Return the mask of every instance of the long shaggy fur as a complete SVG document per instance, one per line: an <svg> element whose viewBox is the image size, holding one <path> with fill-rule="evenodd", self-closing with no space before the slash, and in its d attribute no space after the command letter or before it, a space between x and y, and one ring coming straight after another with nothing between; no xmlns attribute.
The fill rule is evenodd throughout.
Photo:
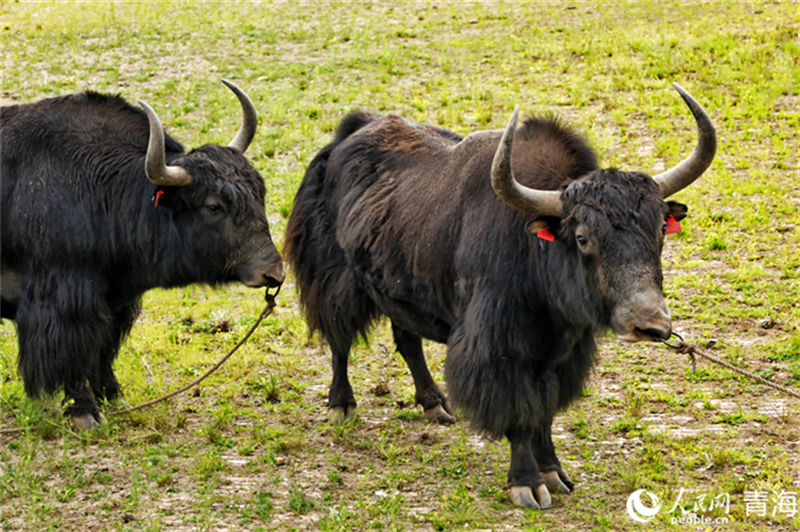
<svg viewBox="0 0 800 532"><path fill-rule="evenodd" d="M284 248L284 256L292 263L300 294L300 302L306 314L308 324L311 331L320 331L331 344L348 348L359 332L365 337L370 323L377 314L377 309L357 281L352 270L347 265L347 257L336 241L336 213L333 206L326 202L326 173L331 152L349 136L369 123L374 118L363 111L349 114L340 124L333 142L322 150L310 163L294 201L294 207L286 228Z"/></svg>
<svg viewBox="0 0 800 532"><path fill-rule="evenodd" d="M3 316L17 320L19 344L19 367L28 395L50 394L63 389L83 397L87 381L95 396L113 398L120 390L111 367L122 340L128 334L139 311L141 295L149 288L178 286L199 282L217 284L235 279L238 270L272 251L275 260L281 261L270 239L264 208L265 186L259 174L236 149L208 145L188 153L168 134L165 139L166 163L182 165L194 177L191 185L181 188L165 187L157 209L153 200L158 187L146 178L144 164L150 129L145 113L117 97L88 92L2 108L2 269L18 274L22 291L17 302L3 297ZM203 200L212 194L227 205L223 235L202 219ZM81 400L71 412L76 415L97 411L91 399Z"/></svg>
<svg viewBox="0 0 800 532"><path fill-rule="evenodd" d="M447 170L443 154L464 139L450 132L406 121L392 114L382 119L359 111L344 118L334 140L311 161L298 192L286 232L285 257L292 263L310 328L319 331L333 345L349 347L357 331L364 332L376 315L383 314L412 331L448 344L446 374L451 398L471 414L478 427L497 437L518 428L530 430L550 421L555 412L579 394L595 358L594 333L603 326L603 306L591 297L591 289L570 275L578 267L575 252L562 242L545 251L524 228L530 217L503 205L492 192L488 177L491 155L460 169ZM597 169L596 155L583 139L552 117L529 118L516 134L515 151L526 155L514 159L515 170L524 185L553 190ZM427 157L431 162L427 175L406 168ZM463 174L446 177L449 170Z"/></svg>

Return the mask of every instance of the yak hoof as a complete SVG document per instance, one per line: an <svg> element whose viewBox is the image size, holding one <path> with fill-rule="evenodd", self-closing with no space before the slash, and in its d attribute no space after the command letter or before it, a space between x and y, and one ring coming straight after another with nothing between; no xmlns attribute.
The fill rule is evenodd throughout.
<svg viewBox="0 0 800 532"><path fill-rule="evenodd" d="M424 417L430 422L434 422L440 424L451 424L456 422L456 419L452 413L447 411L442 405L435 405L437 406L424 411Z"/></svg>
<svg viewBox="0 0 800 532"><path fill-rule="evenodd" d="M547 509L551 507L552 503L550 494L546 484L542 484L537 487L535 491L539 504L542 509Z"/></svg>
<svg viewBox="0 0 800 532"><path fill-rule="evenodd" d="M553 493L560 493L565 494L571 492L571 488L562 480L560 472L556 471L542 473L541 475L548 490ZM564 475L564 479L571 484L571 483L565 473Z"/></svg>
<svg viewBox="0 0 800 532"><path fill-rule="evenodd" d="M515 486L511 488L511 497L512 501L515 505L527 508L540 509L540 506L534 498L531 488L527 486Z"/></svg>
<svg viewBox="0 0 800 532"><path fill-rule="evenodd" d="M95 415L88 413L81 416L73 416L71 419L74 426L80 431L86 431L95 429L100 427L107 419L99 412Z"/></svg>
<svg viewBox="0 0 800 532"><path fill-rule="evenodd" d="M511 487L511 498L513 503L518 506L535 509L547 509L551 507L552 503L550 493L545 485L541 484L534 490L527 486L515 486ZM536 495L534 496L534 491Z"/></svg>
<svg viewBox="0 0 800 532"><path fill-rule="evenodd" d="M348 405L344 406L340 406L329 408L328 413L328 420L332 422L339 423L355 419L357 415L356 412L357 407L354 405Z"/></svg>

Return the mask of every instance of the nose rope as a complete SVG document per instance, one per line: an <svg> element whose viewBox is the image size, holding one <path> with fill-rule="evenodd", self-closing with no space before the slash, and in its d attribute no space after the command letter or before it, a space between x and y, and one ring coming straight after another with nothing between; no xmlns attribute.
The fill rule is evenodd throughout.
<svg viewBox="0 0 800 532"><path fill-rule="evenodd" d="M180 394L197 385L220 368L249 338L264 319L270 315L274 309L276 305L275 299L281 290L279 285L275 293L270 295L268 287L265 294L266 305L261 314L251 328L239 342L216 364L203 375L180 389L168 394L142 404L132 407L125 408L109 414L111 416L117 416L131 413L151 406Z"/></svg>
<svg viewBox="0 0 800 532"><path fill-rule="evenodd" d="M667 340L659 339L662 343L674 349L679 353L689 355L692 363L692 373L696 373L696 356L699 356L724 367L738 374L748 377L768 386L794 397L800 398L800 393L778 384L772 382L750 372L732 365L715 357L706 354L702 352L694 345L685 343L684 338L677 333L672 332L670 337L675 336L681 341L678 345L670 344Z"/></svg>
<svg viewBox="0 0 800 532"><path fill-rule="evenodd" d="M683 337L679 334L673 331L671 331L669 338L673 336L677 337L680 341L681 345L675 345L671 344L666 340L662 338L659 338L659 341L665 345L674 349L680 349L685 343Z"/></svg>

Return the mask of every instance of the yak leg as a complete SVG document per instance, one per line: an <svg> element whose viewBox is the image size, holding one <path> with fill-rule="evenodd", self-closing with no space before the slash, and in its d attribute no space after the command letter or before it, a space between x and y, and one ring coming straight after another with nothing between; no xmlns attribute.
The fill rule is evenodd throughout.
<svg viewBox="0 0 800 532"><path fill-rule="evenodd" d="M508 474L508 481L511 487L511 497L514 504L524 507L539 509L548 509L551 505L551 496L540 473L538 465L532 451L532 433L526 429L521 431L510 431L506 435L511 447L511 462Z"/></svg>
<svg viewBox="0 0 800 532"><path fill-rule="evenodd" d="M90 382L94 396L98 400L106 400L111 401L122 397L121 387L113 371L113 363L117 355L122 341L132 327L134 322L140 311L140 300L121 306L114 312L113 323L113 331L100 352L99 365L98 371L93 373L90 378Z"/></svg>
<svg viewBox="0 0 800 532"><path fill-rule="evenodd" d="M95 295L103 291L103 282L83 272L54 270L34 278L24 278L16 316L19 346L19 370L23 377L26 393L31 397L38 397L41 393L52 394L62 387L65 393L66 412L79 429L91 428L98 425L102 418L87 382L97 371L101 348L109 338L111 314L104 299Z"/></svg>
<svg viewBox="0 0 800 532"><path fill-rule="evenodd" d="M116 355L116 351L104 351L101 355L101 361L100 373L98 382L92 382L92 388L94 395L97 400L104 400L111 401L122 397L121 387L114 373L112 365L114 359Z"/></svg>
<svg viewBox="0 0 800 532"><path fill-rule="evenodd" d="M73 424L80 430L94 429L106 420L97 407L95 401L120 399L125 407L130 406L122 400L121 387L113 371L113 363L118 353L121 342L130 330L140 310L139 301L123 306L115 311L112 323L108 324L109 332L99 353L95 370L89 373L89 387L84 385L65 387L66 398L75 401L67 410L67 414L71 415Z"/></svg>
<svg viewBox="0 0 800 532"><path fill-rule="evenodd" d="M542 429L535 432L533 439L533 453L545 484L551 493L568 493L573 490L574 484L563 469L556 455L552 439L551 429L552 419L548 419L543 425Z"/></svg>
<svg viewBox="0 0 800 532"><path fill-rule="evenodd" d="M366 336L366 329L376 312L374 304L360 287L352 271L346 270L346 262L339 265L339 270L334 269L327 274L319 290L314 290L315 301L305 303L310 307L316 307L319 315L318 328L331 347L333 376L329 394L329 418L343 420L355 418L357 404L348 377L348 359L350 350L359 333Z"/></svg>
<svg viewBox="0 0 800 532"><path fill-rule="evenodd" d="M65 410L66 415L70 416L75 427L79 430L90 430L98 427L106 420L95 404L92 393L86 383L65 384L65 402L72 402Z"/></svg>
<svg viewBox="0 0 800 532"><path fill-rule="evenodd" d="M338 342L331 342L333 374L332 382L329 392L329 418L336 421L342 421L355 418L357 405L348 377L348 362L350 347L350 343Z"/></svg>
<svg viewBox="0 0 800 532"><path fill-rule="evenodd" d="M425 360L422 348L422 342L419 336L392 324L395 342L401 355L404 359L411 372L415 387L415 403L423 406L426 419L443 424L448 424L456 421L454 412L447 398L434 381Z"/></svg>

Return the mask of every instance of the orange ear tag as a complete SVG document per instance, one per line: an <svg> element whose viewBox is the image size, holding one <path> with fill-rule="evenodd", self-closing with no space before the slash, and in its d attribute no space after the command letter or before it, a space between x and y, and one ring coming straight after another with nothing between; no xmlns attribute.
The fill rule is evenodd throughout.
<svg viewBox="0 0 800 532"><path fill-rule="evenodd" d="M550 232L548 227L543 228L545 229L540 230L537 234L538 237L544 240L550 241L551 243L555 239L554 235Z"/></svg>
<svg viewBox="0 0 800 532"><path fill-rule="evenodd" d="M679 233L682 231L681 224L674 218L671 213L666 220L666 234L670 234Z"/></svg>

